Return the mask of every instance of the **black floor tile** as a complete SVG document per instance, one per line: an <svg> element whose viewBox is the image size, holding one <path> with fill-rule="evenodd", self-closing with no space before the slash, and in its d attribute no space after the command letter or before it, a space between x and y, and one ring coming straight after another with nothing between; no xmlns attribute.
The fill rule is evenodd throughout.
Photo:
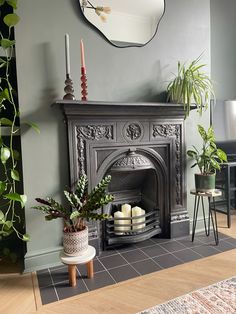
<svg viewBox="0 0 236 314"><path fill-rule="evenodd" d="M217 246L214 247L210 245L204 244L206 245L204 245L197 247L191 249L204 257L207 257L212 255L217 254L221 251L217 250Z"/></svg>
<svg viewBox="0 0 236 314"><path fill-rule="evenodd" d="M139 276L139 273L133 269L130 265L127 265L119 267L112 269L110 269L109 272L113 278L114 278L116 282L119 282L127 280Z"/></svg>
<svg viewBox="0 0 236 314"><path fill-rule="evenodd" d="M184 245L185 247L190 248L198 246L204 244L196 237L195 237L193 242L192 243L192 239L191 237L187 237L189 238L179 239L176 241Z"/></svg>
<svg viewBox="0 0 236 314"><path fill-rule="evenodd" d="M185 263L188 262L202 258L203 257L199 254L190 249L186 249L173 253L174 255Z"/></svg>
<svg viewBox="0 0 236 314"><path fill-rule="evenodd" d="M142 248L141 250L150 257L153 257L161 255L168 253L168 251L164 249L164 245L163 243L163 247L157 244L156 245L148 247Z"/></svg>
<svg viewBox="0 0 236 314"><path fill-rule="evenodd" d="M109 256L97 259L105 266L106 269L108 269L116 267L127 264L126 260L119 254L117 254L115 255Z"/></svg>
<svg viewBox="0 0 236 314"><path fill-rule="evenodd" d="M235 247L234 245L229 242L228 242L225 240L219 240L219 243L216 248L222 252L234 249Z"/></svg>
<svg viewBox="0 0 236 314"><path fill-rule="evenodd" d="M133 244L127 244L129 245L124 245L116 248L119 253L121 253L134 250L138 248Z"/></svg>
<svg viewBox="0 0 236 314"><path fill-rule="evenodd" d="M150 239L143 241L135 244L135 245L137 248L141 248L149 246L152 246L154 244L152 240Z"/></svg>
<svg viewBox="0 0 236 314"><path fill-rule="evenodd" d="M141 250L137 249L132 251L122 253L121 255L130 263L137 261L143 260L148 258L147 257Z"/></svg>
<svg viewBox="0 0 236 314"><path fill-rule="evenodd" d="M183 263L173 255L171 254L167 254L157 257L153 258L153 260L159 264L162 268L167 268L172 267Z"/></svg>
<svg viewBox="0 0 236 314"><path fill-rule="evenodd" d="M58 301L58 299L55 291L54 286L50 285L52 286L49 286L41 288L40 289L41 300L43 305L53 302Z"/></svg>
<svg viewBox="0 0 236 314"><path fill-rule="evenodd" d="M66 266L63 267L55 269L51 268L50 270L52 278L54 283L57 283L68 280L68 267Z"/></svg>
<svg viewBox="0 0 236 314"><path fill-rule="evenodd" d="M160 244L160 246L169 252L173 252L183 249L187 248L182 244L176 241L174 241L172 242L164 243Z"/></svg>
<svg viewBox="0 0 236 314"><path fill-rule="evenodd" d="M228 243L232 244L236 249L236 239L234 238L228 238L223 241L226 241Z"/></svg>
<svg viewBox="0 0 236 314"><path fill-rule="evenodd" d="M56 284L55 286L58 296L60 300L70 297L87 292L88 290L82 280L79 278L78 280L77 278L77 283L76 287L72 287L69 285L69 281L67 281L60 283Z"/></svg>
<svg viewBox="0 0 236 314"><path fill-rule="evenodd" d="M158 244L167 243L167 242L171 242L176 241L174 239L164 238L158 238L154 237L150 239L152 240L152 241Z"/></svg>
<svg viewBox="0 0 236 314"><path fill-rule="evenodd" d="M162 269L159 265L158 265L152 260L151 259L147 259L147 260L136 262L131 264L135 269L136 270L142 275L148 274Z"/></svg>
<svg viewBox="0 0 236 314"><path fill-rule="evenodd" d="M116 254L117 254L117 250L114 248L110 249L107 249L101 252L102 253L98 256L96 257L99 258L109 256Z"/></svg>
<svg viewBox="0 0 236 314"><path fill-rule="evenodd" d="M103 272L96 273L94 274L94 278L90 279L88 278L84 278L84 281L89 290L93 290L110 285L117 283L112 279L112 278L107 271L101 271Z"/></svg>
<svg viewBox="0 0 236 314"><path fill-rule="evenodd" d="M104 271L105 269L103 265L102 265L98 259L96 259L93 261L94 269L94 273L101 272L99 271ZM80 274L85 277L87 276L87 265L85 264L79 264L81 265L77 265L77 268Z"/></svg>
<svg viewBox="0 0 236 314"><path fill-rule="evenodd" d="M37 272L37 276L39 288L45 287L53 284L52 283L52 282L50 274L47 268L46 270L40 271Z"/></svg>

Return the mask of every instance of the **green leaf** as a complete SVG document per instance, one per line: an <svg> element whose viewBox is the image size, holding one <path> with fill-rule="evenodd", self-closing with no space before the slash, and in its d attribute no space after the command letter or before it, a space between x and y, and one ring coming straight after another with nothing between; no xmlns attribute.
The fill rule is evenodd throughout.
<svg viewBox="0 0 236 314"><path fill-rule="evenodd" d="M21 195L17 193L10 193L3 196L5 197L3 198L8 199L14 201L20 202L21 204L22 209L24 207L27 200L27 196L25 195Z"/></svg>
<svg viewBox="0 0 236 314"><path fill-rule="evenodd" d="M18 171L14 169L12 169L11 172L11 178L16 181L20 181L20 179Z"/></svg>
<svg viewBox="0 0 236 314"><path fill-rule="evenodd" d="M13 150L13 156L15 160L20 160L20 154L17 150Z"/></svg>
<svg viewBox="0 0 236 314"><path fill-rule="evenodd" d="M9 92L7 88L5 88L5 89L1 91L0 95L0 99L1 101L6 99L9 100L10 100L10 97Z"/></svg>
<svg viewBox="0 0 236 314"><path fill-rule="evenodd" d="M4 213L0 210L0 222L3 221L1 222L5 222L5 217Z"/></svg>
<svg viewBox="0 0 236 314"><path fill-rule="evenodd" d="M74 219L80 216L80 213L77 211L73 211L70 216L70 219Z"/></svg>
<svg viewBox="0 0 236 314"><path fill-rule="evenodd" d="M30 235L28 234L24 234L22 238L22 240L26 242L30 240Z"/></svg>
<svg viewBox="0 0 236 314"><path fill-rule="evenodd" d="M9 158L10 156L10 150L6 147L2 147L1 150L1 160L4 165Z"/></svg>
<svg viewBox="0 0 236 314"><path fill-rule="evenodd" d="M25 124L31 127L39 134L40 134L40 130L38 126L36 126L38 125L30 121L24 121L20 124Z"/></svg>
<svg viewBox="0 0 236 314"><path fill-rule="evenodd" d="M12 126L12 121L6 118L1 118L0 120L0 124L4 126Z"/></svg>
<svg viewBox="0 0 236 314"><path fill-rule="evenodd" d="M0 181L0 195L6 191L7 184L5 183L7 182ZM0 216L1 218L1 214Z"/></svg>
<svg viewBox="0 0 236 314"><path fill-rule="evenodd" d="M3 19L4 23L9 27L13 27L14 26L18 23L20 19L18 15L14 13L13 13L6 15Z"/></svg>
<svg viewBox="0 0 236 314"><path fill-rule="evenodd" d="M11 40L4 38L0 40L0 44L2 47L2 48L6 49L12 46L14 46L15 42L15 40Z"/></svg>
<svg viewBox="0 0 236 314"><path fill-rule="evenodd" d="M17 9L17 0L6 0L6 1L13 9Z"/></svg>
<svg viewBox="0 0 236 314"><path fill-rule="evenodd" d="M9 220L5 222L5 225L9 231L12 227L13 225L13 222Z"/></svg>
<svg viewBox="0 0 236 314"><path fill-rule="evenodd" d="M7 61L1 58L0 59L0 68L4 67L7 63Z"/></svg>

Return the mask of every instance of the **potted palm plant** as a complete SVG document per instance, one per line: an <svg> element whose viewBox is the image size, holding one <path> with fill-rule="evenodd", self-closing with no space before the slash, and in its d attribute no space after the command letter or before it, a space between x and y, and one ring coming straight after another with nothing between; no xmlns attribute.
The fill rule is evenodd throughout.
<svg viewBox="0 0 236 314"><path fill-rule="evenodd" d="M191 103L195 103L197 107L199 114L201 115L203 111L207 109L211 99L214 95L213 85L211 79L202 69L207 65L199 63L202 56L200 56L195 59L187 66L178 62L178 72L174 79L170 81L167 87L167 101L171 101L171 102L184 105L185 117L188 117L191 107Z"/></svg>
<svg viewBox="0 0 236 314"><path fill-rule="evenodd" d="M207 192L215 190L215 175L217 170L220 171L221 169L221 165L223 162L227 162L227 156L224 151L218 148L215 142L214 130L211 125L207 131L200 125L198 125L198 131L203 141L202 148L200 151L193 145L193 150L188 150L187 154L190 158L194 160L194 164L190 167L192 168L198 166L201 173L195 174L195 187L197 192Z"/></svg>
<svg viewBox="0 0 236 314"><path fill-rule="evenodd" d="M74 192L64 191L64 195L69 206L64 206L52 198L50 197L44 199L40 198L36 198L36 201L42 205L32 207L46 213L45 219L48 221L59 218L62 218L64 222L63 237L63 242L65 255L74 256L82 255L88 248L88 228L86 225L86 221L91 220L103 220L109 218L107 214L98 213L98 211L102 206L107 204L113 200L113 195L107 194L106 189L111 180L111 176L107 176L88 194L88 180L86 175L82 175L78 181L76 188Z"/></svg>

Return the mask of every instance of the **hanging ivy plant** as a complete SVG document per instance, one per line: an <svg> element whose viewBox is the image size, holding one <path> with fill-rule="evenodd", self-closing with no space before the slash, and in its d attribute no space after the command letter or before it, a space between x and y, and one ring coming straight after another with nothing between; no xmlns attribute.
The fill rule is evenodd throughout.
<svg viewBox="0 0 236 314"><path fill-rule="evenodd" d="M19 149L14 138L19 135L20 127L19 119L20 115L17 102L17 90L13 87L15 78L11 71L11 65L15 62L14 53L15 40L14 39L14 28L20 20L19 16L15 13L9 13L4 15L1 9L0 21L2 25L0 35L0 68L1 72L0 81L0 240L15 233L20 240L29 241L29 235L22 232L22 228L20 227L22 214L21 213L27 201L27 196L21 193L22 178L19 169L19 162L21 158ZM11 12L17 8L17 0L0 0L0 9L4 7ZM26 123L39 132L37 126L30 122ZM8 130L7 135L2 132Z"/></svg>

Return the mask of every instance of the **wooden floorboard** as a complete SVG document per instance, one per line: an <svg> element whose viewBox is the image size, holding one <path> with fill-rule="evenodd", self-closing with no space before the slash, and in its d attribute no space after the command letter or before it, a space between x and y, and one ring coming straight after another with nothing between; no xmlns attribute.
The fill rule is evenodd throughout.
<svg viewBox="0 0 236 314"><path fill-rule="evenodd" d="M80 295L61 301L41 306L36 282L34 291L32 278L35 279L32 274L20 275L0 276L0 313L29 314L27 313L48 314L66 314L64 313L89 314L101 313L110 314L132 314L170 299L216 282L236 275L236 249L229 251L164 270L153 273L114 285ZM233 218L232 226L230 229L226 228L226 216L222 215L218 215L220 232L225 233L230 236L236 238L236 214Z"/></svg>

